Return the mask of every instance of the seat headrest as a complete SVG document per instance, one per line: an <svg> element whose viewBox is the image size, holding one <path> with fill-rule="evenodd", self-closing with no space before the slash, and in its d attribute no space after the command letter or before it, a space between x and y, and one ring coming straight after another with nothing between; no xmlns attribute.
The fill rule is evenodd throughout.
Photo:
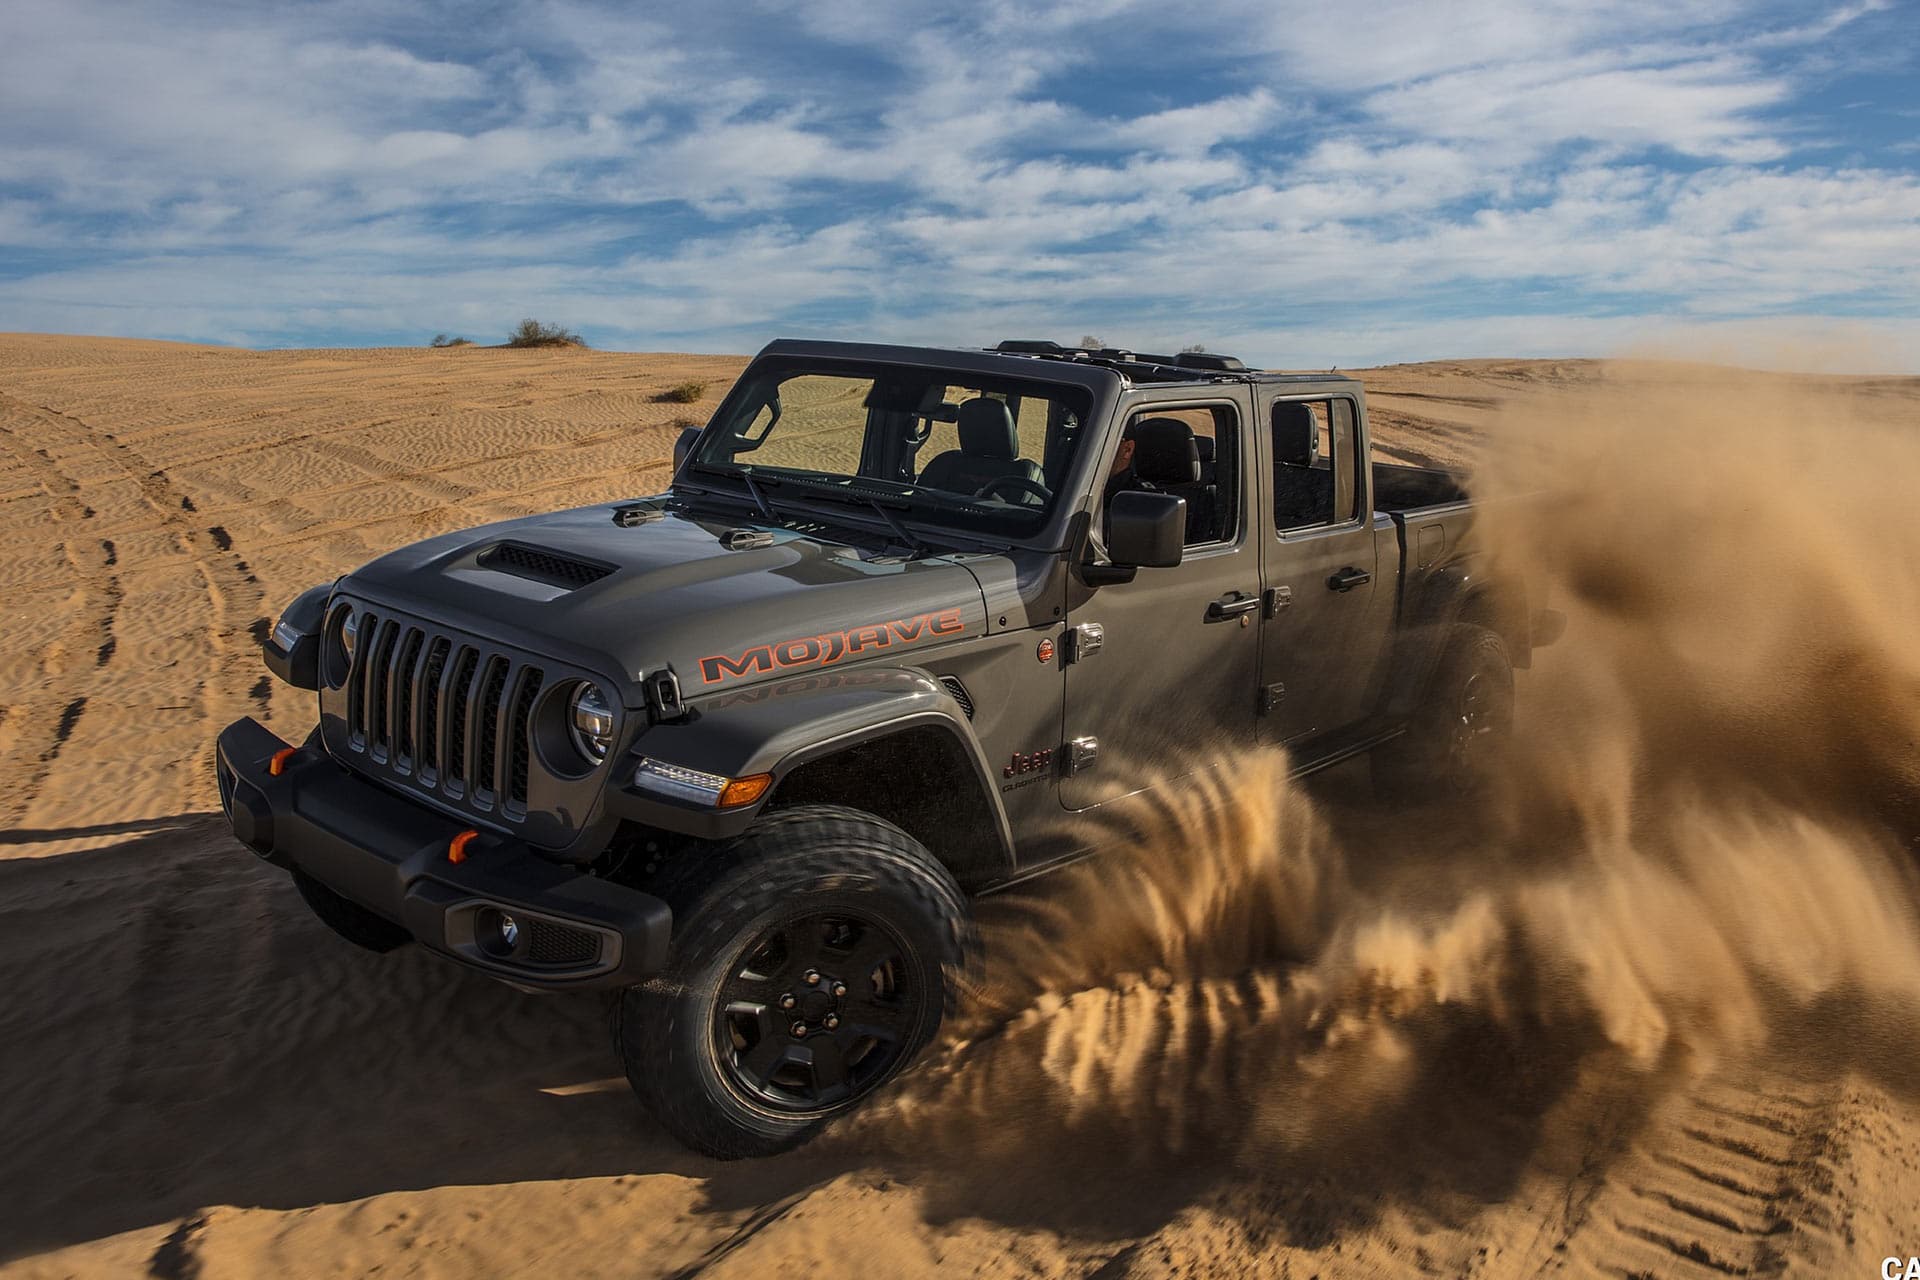
<svg viewBox="0 0 1920 1280"><path fill-rule="evenodd" d="M1004 402L983 396L964 401L959 408L956 424L961 451L970 456L998 460L1011 460L1018 457L1019 449L1016 427L1010 410Z"/></svg>
<svg viewBox="0 0 1920 1280"><path fill-rule="evenodd" d="M1216 444L1214 438L1195 435L1194 440L1199 458L1203 465L1214 461Z"/></svg>
<svg viewBox="0 0 1920 1280"><path fill-rule="evenodd" d="M1277 465L1305 468L1310 467L1318 460L1319 440L1318 420L1308 402L1280 402L1273 405L1271 429L1274 458Z"/></svg>
<svg viewBox="0 0 1920 1280"><path fill-rule="evenodd" d="M1137 477L1155 484L1170 485L1187 485L1197 483L1200 477L1200 459L1192 428L1181 420L1165 417L1155 417L1138 421L1131 431L1136 446L1132 466Z"/></svg>

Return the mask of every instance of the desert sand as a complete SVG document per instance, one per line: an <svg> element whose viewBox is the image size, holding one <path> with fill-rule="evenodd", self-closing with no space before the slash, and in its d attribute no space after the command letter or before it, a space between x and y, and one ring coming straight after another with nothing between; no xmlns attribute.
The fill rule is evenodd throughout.
<svg viewBox="0 0 1920 1280"><path fill-rule="evenodd" d="M1920 953L1911 862L1920 671L1920 525L1909 502L1920 379L1806 378L1580 361L1458 361L1364 371L1383 457L1422 464L1470 464L1501 438L1512 450L1488 485L1579 473L1592 487L1566 508L1586 532L1517 515L1502 535L1564 586L1578 631L1521 684L1540 737L1516 790L1485 825L1379 812L1351 778L1302 794L1272 759L1250 760L1230 819L1163 811L1110 866L1101 905L1067 921L1044 913L1091 888L1071 879L995 921L1005 954L1030 961L876 1114L791 1157L724 1165L685 1154L648 1123L620 1080L598 997L528 998L414 950L373 957L334 940L280 875L234 844L215 812L211 744L220 725L251 713L296 742L313 721L311 699L267 677L256 644L292 596L400 543L487 520L658 490L679 422L705 419L740 358L484 349L259 352L128 340L0 335L0 1036L0 1272L9 1275L909 1275L1876 1275L1882 1257L1920 1252ZM1528 422L1579 430L1593 450L1530 463ZM692 406L654 399L690 379L710 386ZM1799 487L1795 448L1835 464Z"/></svg>

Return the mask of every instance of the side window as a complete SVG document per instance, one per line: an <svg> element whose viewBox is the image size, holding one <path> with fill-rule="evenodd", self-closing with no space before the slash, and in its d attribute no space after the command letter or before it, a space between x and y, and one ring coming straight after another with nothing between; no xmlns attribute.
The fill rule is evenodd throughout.
<svg viewBox="0 0 1920 1280"><path fill-rule="evenodd" d="M1277 401L1271 409L1274 466L1275 528L1283 532L1331 524L1336 520L1337 502L1331 405L1325 401Z"/></svg>
<svg viewBox="0 0 1920 1280"><path fill-rule="evenodd" d="M1327 455L1333 459L1335 512L1334 520L1344 522L1359 516L1358 501L1362 495L1357 481L1359 474L1357 432L1355 428L1354 401L1343 398L1331 400L1331 449Z"/></svg>
<svg viewBox="0 0 1920 1280"><path fill-rule="evenodd" d="M1173 409L1156 408L1139 412L1128 422L1126 439L1132 443L1131 463L1109 480L1109 493L1135 488L1165 491L1187 500L1186 546L1196 546L1234 540L1239 528L1238 499L1241 491L1240 438L1237 414L1229 405ZM1192 475L1191 457L1198 457L1198 475ZM1124 449L1115 462L1128 456Z"/></svg>

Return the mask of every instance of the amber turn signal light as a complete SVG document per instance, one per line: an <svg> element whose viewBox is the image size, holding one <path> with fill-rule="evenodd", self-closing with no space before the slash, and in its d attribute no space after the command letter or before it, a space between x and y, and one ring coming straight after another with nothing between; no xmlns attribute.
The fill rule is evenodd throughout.
<svg viewBox="0 0 1920 1280"><path fill-rule="evenodd" d="M742 807L758 800L769 788L773 779L771 774L758 774L731 780L721 792L716 807L723 809Z"/></svg>
<svg viewBox="0 0 1920 1280"><path fill-rule="evenodd" d="M283 776L287 760L297 752L298 748L292 747L286 747L274 753L270 759L268 773L273 777Z"/></svg>
<svg viewBox="0 0 1920 1280"><path fill-rule="evenodd" d="M468 829L455 836L449 843L447 857L449 862L456 864L464 862L467 858L466 849L469 843L480 834L476 829Z"/></svg>

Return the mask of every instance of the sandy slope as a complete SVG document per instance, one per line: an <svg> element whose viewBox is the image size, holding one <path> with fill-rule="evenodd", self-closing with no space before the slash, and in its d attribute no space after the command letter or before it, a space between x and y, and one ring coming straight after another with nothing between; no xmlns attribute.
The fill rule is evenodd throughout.
<svg viewBox="0 0 1920 1280"><path fill-rule="evenodd" d="M244 856L212 815L211 736L231 717L251 712L295 738L312 720L307 702L265 678L254 643L285 600L390 546L483 520L656 489L680 418L704 412L741 361L731 358L476 350L253 352L97 339L0 336L0 764L7 827L0 846L0 1135L0 1270L26 1275L495 1274L543 1268L594 1274L911 1274L939 1266L975 1274L1614 1275L1873 1274L1882 1255L1920 1252L1920 1047L1892 1035L1869 1064L1835 1065L1823 1037L1860 1041L1860 1028L1813 1023L1763 1066L1736 1066L1640 1107L1612 1100L1604 1073L1567 1080L1545 1117L1473 1087L1435 1095L1417 1123L1322 1167L1238 1170L1199 1154L1107 1179L1022 1186L1017 1199L938 1176L971 1160L962 1147L903 1162L848 1140L760 1164L723 1166L685 1155L647 1124L619 1082L596 998L529 999L417 953L374 958L340 945L306 914L287 881ZM1462 461L1490 416L1601 376L1591 362L1477 362L1398 367L1366 374L1385 454L1413 463ZM1888 421L1913 420L1920 394L1913 380L1834 382ZM656 404L655 393L691 378L714 383L703 406ZM1352 816L1382 848L1410 839L1388 819Z"/></svg>

